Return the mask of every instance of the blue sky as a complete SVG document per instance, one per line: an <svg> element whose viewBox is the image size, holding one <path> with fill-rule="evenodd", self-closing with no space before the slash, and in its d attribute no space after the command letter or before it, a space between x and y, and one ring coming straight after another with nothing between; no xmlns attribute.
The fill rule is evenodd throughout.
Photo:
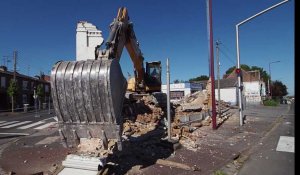
<svg viewBox="0 0 300 175"><path fill-rule="evenodd" d="M0 0L0 18L1 22L0 33L0 56L2 65L4 56L12 56L13 50L18 50L19 55L18 66L19 72L24 74L35 75L42 71L48 74L53 64L59 60L75 60L75 45L76 25L78 21L85 20L92 23L102 30L104 38L108 37L108 27L117 13L119 7L124 6L128 8L129 16L134 25L134 29L146 61L162 61L163 71L163 81L165 82L166 58L170 58L171 72L171 81L176 79L185 80L201 75L209 75L208 52L208 43L206 13L206 0L167 0L163 1L159 0L132 0L128 1L120 0L74 0L70 1L56 0ZM281 80L288 88L289 95L294 95L294 58L294 16L295 12L294 1L292 0L240 26L240 63L262 67L269 72L269 62L280 61L271 65L272 80ZM214 42L218 39L222 43L220 47L221 76L230 67L236 65L236 48L235 25L258 12L280 2L280 0L212 0ZM125 77L128 73L133 74L132 64L125 48L120 63ZM12 62L7 65L12 70Z"/></svg>

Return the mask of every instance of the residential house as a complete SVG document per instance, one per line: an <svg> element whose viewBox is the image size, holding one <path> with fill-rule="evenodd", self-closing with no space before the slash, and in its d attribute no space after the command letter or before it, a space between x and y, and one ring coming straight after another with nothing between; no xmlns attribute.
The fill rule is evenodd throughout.
<svg viewBox="0 0 300 175"><path fill-rule="evenodd" d="M34 91L34 87L37 87L40 83L44 89L45 95L44 99L43 100L47 101L51 95L50 90L51 90L50 85L49 76L43 75L42 75L38 77L32 77L21 74L20 75L17 71L16 74L16 79L19 90L18 94L16 98L16 102L15 107L18 108L22 108L25 104L29 104L29 106L33 106L34 104L34 97L33 99ZM7 90L10 82L13 78L14 72L10 71L9 72L5 66L0 66L0 111L3 111L10 110L11 106L11 99L7 93Z"/></svg>
<svg viewBox="0 0 300 175"><path fill-rule="evenodd" d="M260 71L258 70L250 71L246 71L242 69L241 68L242 80L242 88L243 86L242 92L243 98L247 104L257 104L261 103L263 97L266 96L266 86L262 79L260 75ZM237 81L237 76L234 70L231 74L226 75L222 76L226 79L230 79L235 78Z"/></svg>

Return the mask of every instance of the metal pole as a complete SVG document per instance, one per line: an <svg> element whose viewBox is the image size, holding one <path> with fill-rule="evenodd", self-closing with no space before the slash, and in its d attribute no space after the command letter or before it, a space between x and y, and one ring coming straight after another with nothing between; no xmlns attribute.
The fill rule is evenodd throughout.
<svg viewBox="0 0 300 175"><path fill-rule="evenodd" d="M239 98L238 96L239 110L239 114L240 126L244 125L243 124L243 115L242 104L242 100L241 83L241 73L240 73L237 75L238 79L238 94ZM239 32L238 27L240 26L236 25L236 36L237 52L237 69L240 69L240 59L239 42Z"/></svg>
<svg viewBox="0 0 300 175"><path fill-rule="evenodd" d="M219 45L220 43L217 39L216 46L216 52L217 56L216 54L217 60L217 66L218 64L217 68L217 72L218 84L218 115L220 119L221 117L221 109L220 100L221 102L220 95L220 68L219 53Z"/></svg>
<svg viewBox="0 0 300 175"><path fill-rule="evenodd" d="M34 91L34 101L35 105L34 103L35 107L35 117L41 117L38 115L37 108L37 96L35 88Z"/></svg>
<svg viewBox="0 0 300 175"><path fill-rule="evenodd" d="M275 62L270 62L269 65L269 76L270 76L269 80L268 84L269 82L269 93L272 100L272 87L271 89L272 85L271 72L271 64L273 63L277 63L281 61L273 61Z"/></svg>
<svg viewBox="0 0 300 175"><path fill-rule="evenodd" d="M280 5L281 5L289 1L290 0L285 0L272 6L256 14L252 16L237 24L238 25L240 25L260 15L261 15L266 12L279 6Z"/></svg>
<svg viewBox="0 0 300 175"><path fill-rule="evenodd" d="M168 139L170 142L171 138L171 123L170 108L170 77L169 62L169 58L167 58L167 110L168 126Z"/></svg>
<svg viewBox="0 0 300 175"><path fill-rule="evenodd" d="M270 74L269 83L269 94L271 99L272 99L271 88L271 83L270 85L271 81L271 63L269 63L269 76Z"/></svg>
<svg viewBox="0 0 300 175"><path fill-rule="evenodd" d="M217 129L216 118L216 112L215 95L215 87L214 70L214 63L213 46L213 36L212 19L212 0L207 0L207 16L208 34L209 48L210 64L210 68L211 86L211 90L212 110L212 127L213 129Z"/></svg>
<svg viewBox="0 0 300 175"><path fill-rule="evenodd" d="M290 0L285 0L272 6L244 20L236 25L236 35L237 53L237 69L240 69L240 59L239 42L239 31L238 33L239 26L260 15L261 15L266 12L279 6L289 1ZM243 124L243 119L242 102L241 84L241 78L239 73L238 75L238 86L239 104L239 110L240 126L244 125Z"/></svg>
<svg viewBox="0 0 300 175"><path fill-rule="evenodd" d="M51 94L49 94L49 98L48 109L48 114L51 114L50 109L50 105L51 105L50 101L51 97Z"/></svg>

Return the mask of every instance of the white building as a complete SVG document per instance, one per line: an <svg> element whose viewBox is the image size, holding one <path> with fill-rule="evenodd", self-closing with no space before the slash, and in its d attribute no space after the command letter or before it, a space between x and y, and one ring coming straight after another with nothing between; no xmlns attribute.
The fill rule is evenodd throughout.
<svg viewBox="0 0 300 175"><path fill-rule="evenodd" d="M98 30L97 27L92 24L85 21L81 21L77 23L76 38L76 61L91 59L95 59L95 49L97 46L102 44L104 40L102 36L102 31Z"/></svg>
<svg viewBox="0 0 300 175"><path fill-rule="evenodd" d="M257 104L261 103L262 99L262 97L266 95L266 88L265 83L261 80L260 76L260 72L258 70L254 71L244 71L242 68L242 82L243 88L242 93L244 102L246 102L246 104ZM224 79L220 80L220 88L221 100L226 101L224 102L229 102L232 104L237 104L238 100L237 78L235 71L234 71ZM216 93L216 100L218 97L218 93L216 88L215 95ZM217 80L215 83L215 87L217 88ZM223 84L225 83L221 81L226 81L225 84Z"/></svg>
<svg viewBox="0 0 300 175"><path fill-rule="evenodd" d="M220 82L220 100L230 103L232 105L236 105L238 100L237 78L230 78L228 79L221 79ZM216 79L215 84L215 99L218 100L218 82Z"/></svg>
<svg viewBox="0 0 300 175"><path fill-rule="evenodd" d="M170 85L170 99L173 100L177 100L181 99L185 96L195 92L203 90L205 88L203 83L173 83L171 84ZM161 88L163 93L167 93L167 85L162 85Z"/></svg>

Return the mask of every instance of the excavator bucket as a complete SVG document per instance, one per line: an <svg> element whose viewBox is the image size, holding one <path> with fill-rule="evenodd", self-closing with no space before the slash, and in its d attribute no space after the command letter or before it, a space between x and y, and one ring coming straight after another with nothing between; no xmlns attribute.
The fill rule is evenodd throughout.
<svg viewBox="0 0 300 175"><path fill-rule="evenodd" d="M72 147L77 146L82 138L116 139L118 144L118 149L121 150L122 117L121 114L127 83L122 73L119 62L115 59L109 59L107 60L68 61L62 61L55 64L52 69L51 76L51 85L54 109L58 118L59 129L59 133L65 146Z"/></svg>

